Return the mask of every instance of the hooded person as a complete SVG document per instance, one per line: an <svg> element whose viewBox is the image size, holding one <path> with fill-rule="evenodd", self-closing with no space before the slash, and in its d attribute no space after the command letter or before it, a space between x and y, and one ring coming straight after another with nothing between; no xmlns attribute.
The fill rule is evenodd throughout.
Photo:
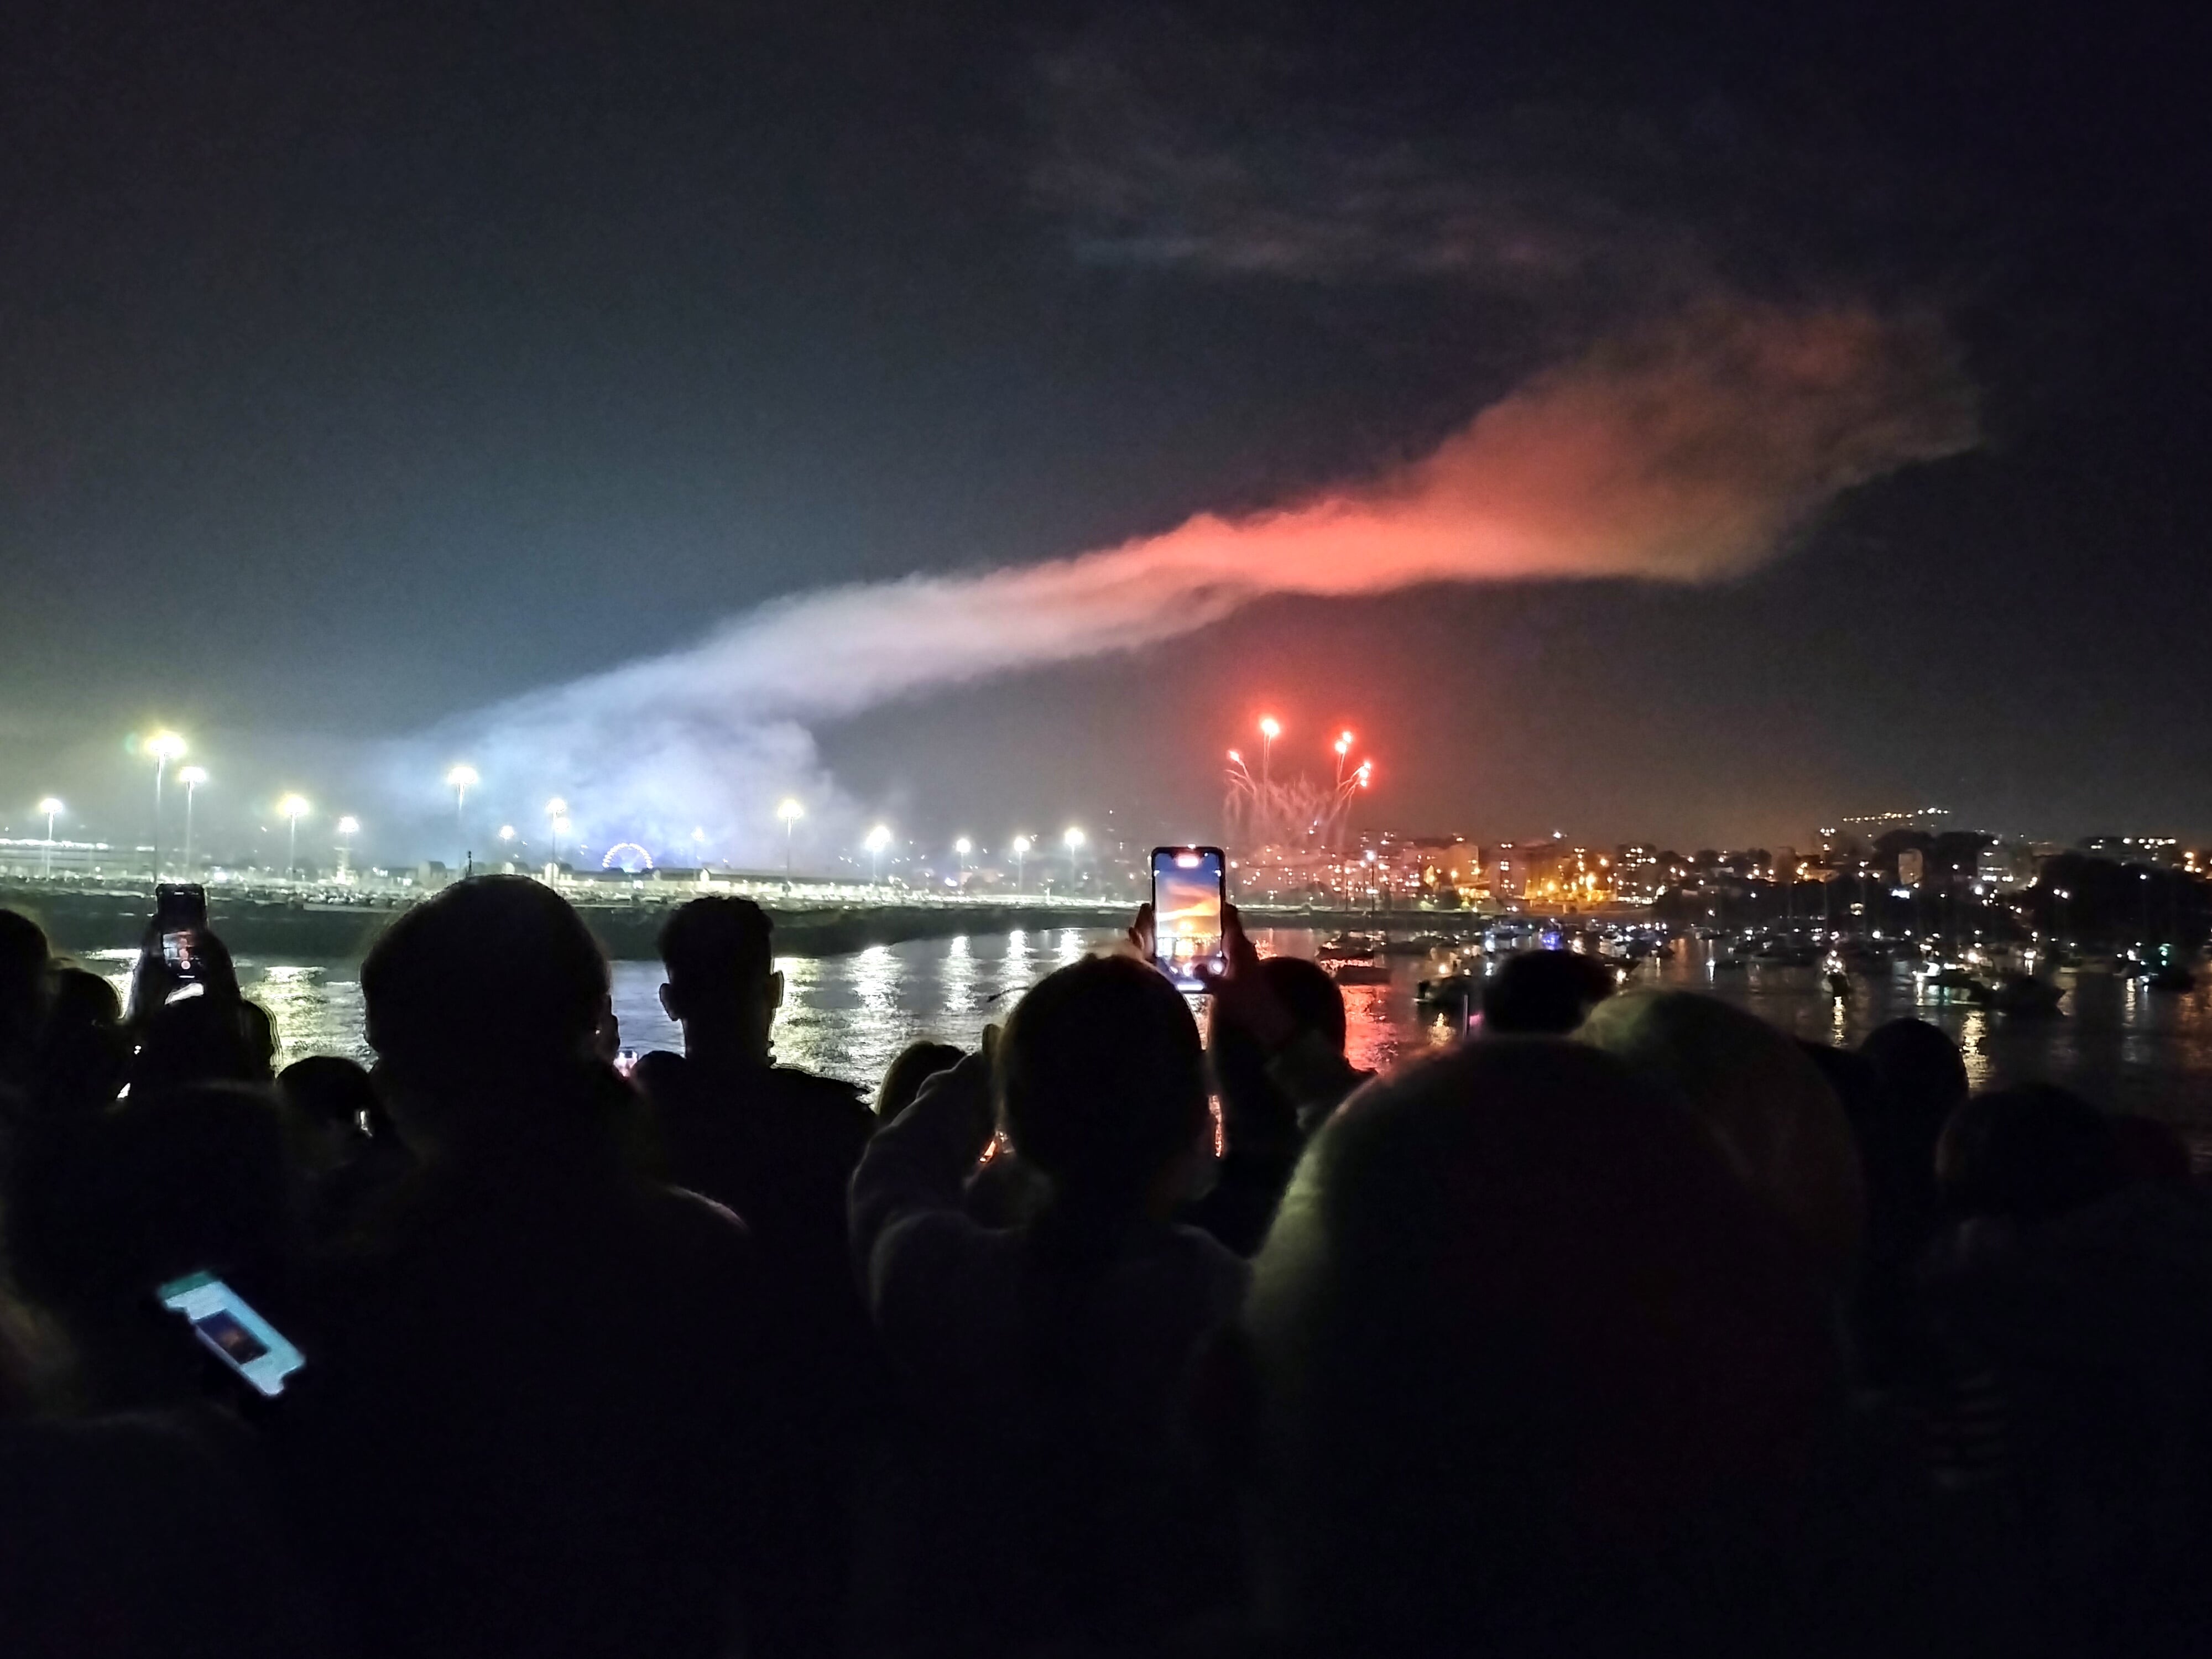
<svg viewBox="0 0 2212 1659"><path fill-rule="evenodd" d="M1680 1099L1723 1148L1746 1182L1772 1206L1810 1249L1831 1289L1842 1290L1853 1276L1866 1225L1863 1175L1851 1131L1838 1097L1791 1038L1742 1009L1692 993L1661 992L1628 994L1597 1005L1578 1031L1578 1039L1614 1055Z"/></svg>
<svg viewBox="0 0 2212 1659"><path fill-rule="evenodd" d="M1748 1192L1723 1151L1680 1104L1607 1055L1561 1040L1527 1038L1477 1043L1403 1066L1352 1097L1315 1137L1259 1256L1243 1324L1256 1399L1261 1617L1309 1654L1790 1651L1798 1599L1781 1586L1805 1558L1793 1524L1839 1383L1818 1271L1782 1218Z"/></svg>

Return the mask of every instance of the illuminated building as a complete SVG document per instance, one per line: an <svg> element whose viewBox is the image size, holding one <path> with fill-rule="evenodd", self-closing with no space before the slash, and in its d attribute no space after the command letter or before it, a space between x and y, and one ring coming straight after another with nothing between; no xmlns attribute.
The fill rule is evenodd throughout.
<svg viewBox="0 0 2212 1659"><path fill-rule="evenodd" d="M1646 843L1621 844L1614 852L1612 873L1612 890L1615 899L1623 903L1649 904L1656 899L1663 878L1657 849Z"/></svg>

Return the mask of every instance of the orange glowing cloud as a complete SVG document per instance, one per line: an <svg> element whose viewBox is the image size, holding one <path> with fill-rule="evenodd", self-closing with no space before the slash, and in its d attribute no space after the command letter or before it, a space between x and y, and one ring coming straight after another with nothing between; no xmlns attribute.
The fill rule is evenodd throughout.
<svg viewBox="0 0 2212 1659"><path fill-rule="evenodd" d="M550 775L591 779L639 805L671 790L671 767L695 779L719 732L740 750L769 727L848 714L932 689L1157 642L1200 629L1266 595L1369 596L1423 584L1603 579L1695 583L1750 569L1841 492L1897 469L1959 453L1977 441L1972 397L1941 332L1851 307L1807 309L1735 302L1714 306L1534 376L1420 459L1382 477L1325 489L1279 509L1237 519L1201 513L1171 530L1097 551L987 573L925 576L799 594L730 621L699 645L501 705L467 722L487 750L510 743ZM702 809L671 802L666 809L689 824Z"/></svg>

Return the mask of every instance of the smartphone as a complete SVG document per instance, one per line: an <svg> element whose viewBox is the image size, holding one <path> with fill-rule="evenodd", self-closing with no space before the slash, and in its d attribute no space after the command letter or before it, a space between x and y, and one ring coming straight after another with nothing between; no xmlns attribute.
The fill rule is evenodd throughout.
<svg viewBox="0 0 2212 1659"><path fill-rule="evenodd" d="M284 1380L305 1364L301 1352L254 1310L234 1289L210 1272L200 1272L160 1285L155 1295L163 1306L187 1320L202 1345L261 1395L273 1399L283 1393Z"/></svg>
<svg viewBox="0 0 2212 1659"><path fill-rule="evenodd" d="M1224 908L1225 901L1225 858L1220 848L1184 846L1155 848L1151 855L1155 963L1179 988L1190 992L1205 988L1198 973L1202 967L1218 973L1224 967Z"/></svg>
<svg viewBox="0 0 2212 1659"><path fill-rule="evenodd" d="M162 884L156 886L155 924L164 962L174 979L186 982L200 981L205 970L204 941L208 927L205 889L199 884Z"/></svg>

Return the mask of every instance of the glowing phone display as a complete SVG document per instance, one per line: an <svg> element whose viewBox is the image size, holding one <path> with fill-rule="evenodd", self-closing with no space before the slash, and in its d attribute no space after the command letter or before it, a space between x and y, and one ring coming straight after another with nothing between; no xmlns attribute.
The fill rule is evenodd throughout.
<svg viewBox="0 0 2212 1659"><path fill-rule="evenodd" d="M155 1293L163 1306L185 1317L202 1344L262 1395L272 1398L283 1393L284 1379L305 1364L301 1352L256 1312L232 1287L212 1273L202 1272L161 1285Z"/></svg>
<svg viewBox="0 0 2212 1659"><path fill-rule="evenodd" d="M1225 897L1225 858L1220 848L1202 847L1155 848L1151 856L1156 963L1182 990L1203 989L1200 969L1223 968L1223 912Z"/></svg>

